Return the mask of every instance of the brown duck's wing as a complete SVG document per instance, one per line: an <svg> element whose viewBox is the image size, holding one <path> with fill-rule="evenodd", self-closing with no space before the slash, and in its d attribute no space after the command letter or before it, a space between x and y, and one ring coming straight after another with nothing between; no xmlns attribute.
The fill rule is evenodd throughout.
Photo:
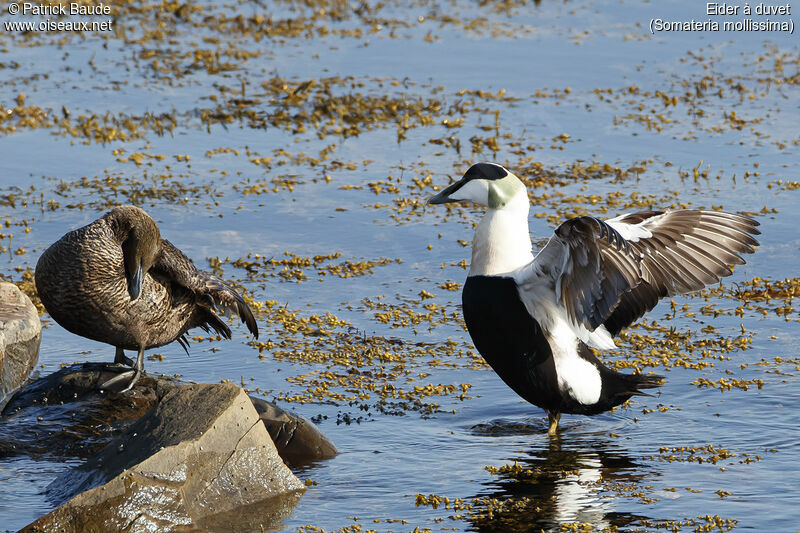
<svg viewBox="0 0 800 533"><path fill-rule="evenodd" d="M208 313L207 324L227 338L230 338L230 330L213 312L214 307L237 313L241 320L253 335L258 339L258 328L251 310L240 294L218 277L211 273L197 269L189 258L167 240L162 238L161 251L157 260L151 268L151 273L177 284L192 292L196 295L200 305L207 308Z"/></svg>

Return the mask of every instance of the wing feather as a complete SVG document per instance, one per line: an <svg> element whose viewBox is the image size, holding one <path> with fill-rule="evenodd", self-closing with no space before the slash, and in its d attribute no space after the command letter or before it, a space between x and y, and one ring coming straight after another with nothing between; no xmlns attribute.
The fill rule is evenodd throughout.
<svg viewBox="0 0 800 533"><path fill-rule="evenodd" d="M564 310L578 336L582 339L602 326L613 336L653 308L661 298L698 290L732 273L730 266L745 263L740 254L753 253L758 242L753 235L759 235L758 222L745 216L717 211L693 210L651 211L625 215L606 221L590 217L580 217L566 221L555 230L555 234L536 257L531 265L521 270L517 280L522 292L532 292L534 284L551 283L558 303Z"/></svg>
<svg viewBox="0 0 800 533"><path fill-rule="evenodd" d="M189 258L167 240L162 238L161 251L157 260L151 269L152 273L160 276L180 285L195 294L200 305L207 308L209 317L206 322L217 332L230 339L230 331L214 312L214 307L236 313L252 334L258 339L258 329L256 321L248 305L239 293L214 274L197 269Z"/></svg>

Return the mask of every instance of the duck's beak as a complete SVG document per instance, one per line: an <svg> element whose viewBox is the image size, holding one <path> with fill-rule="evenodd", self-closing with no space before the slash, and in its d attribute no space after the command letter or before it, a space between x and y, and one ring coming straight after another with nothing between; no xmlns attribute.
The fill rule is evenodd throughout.
<svg viewBox="0 0 800 533"><path fill-rule="evenodd" d="M450 195L459 189L463 184L463 180L459 180L444 189L434 196L428 199L427 204L440 204L456 202L461 200L451 198Z"/></svg>
<svg viewBox="0 0 800 533"><path fill-rule="evenodd" d="M134 235L130 235L122 245L125 276L128 284L128 291L132 301L138 298L140 294L143 280L142 261L138 254L139 252L139 239Z"/></svg>
<svg viewBox="0 0 800 533"><path fill-rule="evenodd" d="M138 265L133 275L129 276L128 283L128 290L132 301L137 299L140 295L142 283L142 270L141 265Z"/></svg>

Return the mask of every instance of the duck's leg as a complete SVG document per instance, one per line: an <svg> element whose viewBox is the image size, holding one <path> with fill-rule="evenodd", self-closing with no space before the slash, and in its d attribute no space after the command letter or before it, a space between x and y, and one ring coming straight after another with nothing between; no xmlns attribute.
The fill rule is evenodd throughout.
<svg viewBox="0 0 800 533"><path fill-rule="evenodd" d="M134 367L134 361L126 356L125 355L123 349L117 346L115 356L114 363L124 365L130 367Z"/></svg>
<svg viewBox="0 0 800 533"><path fill-rule="evenodd" d="M120 374L98 386L99 389L105 389L131 375L131 373L134 371L130 369L134 366L134 361L126 356L123 349L117 346L113 363L107 363L103 364L104 369L109 372L115 372Z"/></svg>
<svg viewBox="0 0 800 533"><path fill-rule="evenodd" d="M127 387L120 392L126 392L132 389L135 384L139 379L143 370L144 346L140 345L137 356L137 360L134 369L134 373L133 377Z"/></svg>
<svg viewBox="0 0 800 533"><path fill-rule="evenodd" d="M557 435L558 424L560 419L561 413L556 411L557 412L552 412L548 411L549 426L548 435L552 437Z"/></svg>
<svg viewBox="0 0 800 533"><path fill-rule="evenodd" d="M119 392L121 393L129 391L133 387L140 377L143 370L143 366L144 346L140 346L135 364L128 358L123 355L130 362L133 369L125 371L107 381L100 386L101 389L107 389L113 385L118 383L129 377L131 380L127 387ZM117 362L116 357L114 362Z"/></svg>

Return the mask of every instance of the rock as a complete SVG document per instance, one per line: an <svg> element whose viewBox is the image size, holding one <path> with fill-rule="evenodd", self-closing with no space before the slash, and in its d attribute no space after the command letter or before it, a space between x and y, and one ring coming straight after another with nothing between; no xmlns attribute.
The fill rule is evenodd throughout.
<svg viewBox="0 0 800 533"><path fill-rule="evenodd" d="M280 520L291 511L304 486L282 462L271 439L246 393L236 385L188 385L171 388L155 407L84 464L53 482L53 497L66 497L79 493L55 510L26 527L21 531L164 531L190 527L224 531L257 529L259 525L267 529L277 524L265 524L266 519ZM235 511L243 506L257 508L258 524L253 521L253 514Z"/></svg>
<svg viewBox="0 0 800 533"><path fill-rule="evenodd" d="M0 411L5 404L10 395L27 379L37 362L41 337L41 323L36 309L31 300L12 283L0 281Z"/></svg>
<svg viewBox="0 0 800 533"><path fill-rule="evenodd" d="M123 394L105 393L98 390L99 385L115 375L105 363L86 363L65 367L54 373L31 382L17 392L4 409L0 418L0 457L14 455L48 455L87 458L95 454L159 402L171 390L186 383L171 377L155 374L145 374L132 391ZM303 417L285 410L260 398L250 397L284 461L293 467L331 458L337 453L335 446L315 425Z"/></svg>
<svg viewBox="0 0 800 533"><path fill-rule="evenodd" d="M291 465L296 466L333 458L338 452L333 442L318 429L313 423L301 416L285 410L270 402L250 396L252 402L284 461Z"/></svg>
<svg viewBox="0 0 800 533"><path fill-rule="evenodd" d="M28 383L9 400L0 418L0 456L20 455L88 458L98 452L159 402L171 390L183 384L177 380L163 376L144 377L134 390L124 395L102 393L97 387L116 374L107 370L108 365L101 363L86 363L65 367L54 373Z"/></svg>
<svg viewBox="0 0 800 533"><path fill-rule="evenodd" d="M118 437L136 432L133 428L175 390L187 387L186 383L171 377L153 374L143 376L132 391L121 394L101 391L97 388L114 374L105 363L86 363L62 368L54 373L31 382L17 392L0 415L0 456L25 455L34 461L76 457L90 460L85 467L72 470L52 483L47 496L56 504L72 498L61 510L57 510L47 516L64 521L57 524L77 524L74 528L102 531L106 525L78 521L77 516L96 514L88 494L97 490L94 484L108 481L110 473L92 472L98 458L121 444L123 453L128 449ZM248 399L257 410L249 413L260 418L274 440L282 459L296 466L331 457L336 453L334 445L311 422L263 400L252 397ZM295 491L215 514L200 516L178 514L165 516L191 522L182 531L208 530L213 531L258 531L280 521L292 511L300 493ZM42 522L44 518L28 527L56 527ZM128 501L124 491L119 496L120 501ZM89 492L75 496L76 492L88 488ZM155 530L172 529L162 524Z"/></svg>

